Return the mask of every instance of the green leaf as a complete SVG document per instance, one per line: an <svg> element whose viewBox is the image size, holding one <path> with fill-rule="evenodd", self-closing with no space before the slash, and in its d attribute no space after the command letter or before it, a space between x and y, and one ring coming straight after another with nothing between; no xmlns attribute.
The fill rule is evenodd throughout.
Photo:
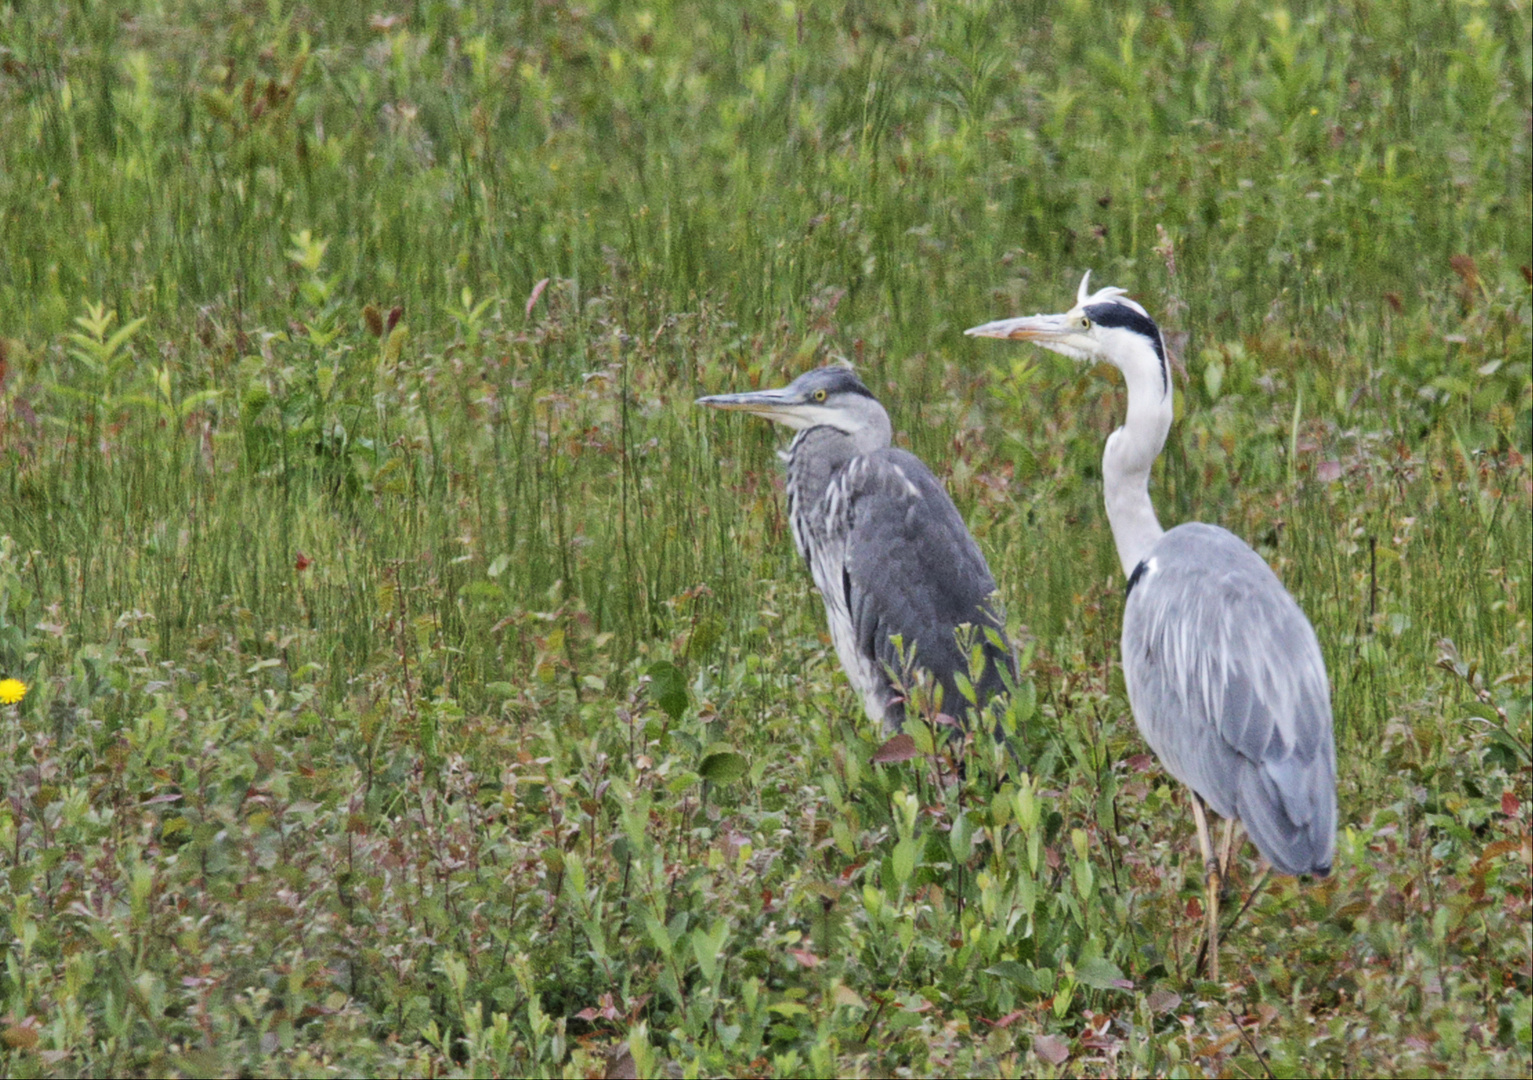
<svg viewBox="0 0 1533 1080"><path fill-rule="evenodd" d="M1028 965L1015 961L1000 961L985 970L985 974L1001 977L1015 983L1024 990L1033 993L1039 992L1039 986L1035 973Z"/></svg>
<svg viewBox="0 0 1533 1080"><path fill-rule="evenodd" d="M963 699L971 706L977 705L977 695L972 683L968 676L962 672L954 672L955 683ZM971 670L979 670L983 665L983 653L976 649L976 654L979 658L978 663L973 665ZM958 703L948 703L954 705Z"/></svg>
<svg viewBox="0 0 1533 1080"><path fill-rule="evenodd" d="M949 845L954 858L960 862L967 862L972 852L972 839L974 832L974 826L967 812L960 812L955 816L949 835Z"/></svg>
<svg viewBox="0 0 1533 1080"><path fill-rule="evenodd" d="M569 896L576 901L583 900L586 889L586 873L583 861L577 852L571 851L564 854L565 883Z"/></svg>
<svg viewBox="0 0 1533 1080"><path fill-rule="evenodd" d="M688 642L687 654L693 658L706 656L714 647L723 635L723 626L715 619L703 619L695 627Z"/></svg>
<svg viewBox="0 0 1533 1080"><path fill-rule="evenodd" d="M700 971L705 981L711 984L715 982L719 962L725 955L725 944L728 938L729 924L727 919L721 919L707 932L696 930L690 936L690 943Z"/></svg>
<svg viewBox="0 0 1533 1080"><path fill-rule="evenodd" d="M1203 354L1206 358L1203 373L1204 386L1209 402L1218 401L1225 373L1224 365L1215 350L1205 350Z"/></svg>
<svg viewBox="0 0 1533 1080"><path fill-rule="evenodd" d="M255 384L247 388L242 398L240 412L242 422L247 422L254 419L271 401L271 393L263 386Z"/></svg>
<svg viewBox="0 0 1533 1080"><path fill-rule="evenodd" d="M748 769L747 759L741 754L730 751L707 754L698 767L698 773L706 780L716 783L730 783L742 776Z"/></svg>
<svg viewBox="0 0 1533 1080"><path fill-rule="evenodd" d="M674 720L679 719L685 711L689 700L684 678L679 668L669 661L661 661L651 664L647 672L650 679L648 693L650 699Z"/></svg>
<svg viewBox="0 0 1533 1080"><path fill-rule="evenodd" d="M772 1003L768 1006L769 1010L783 1016L790 1016L807 1015L809 1011L808 1007L800 1002L786 1000Z"/></svg>
<svg viewBox="0 0 1533 1080"><path fill-rule="evenodd" d="M146 321L148 317L140 317L121 327L110 339L105 342L102 351L106 359L110 360L126 342L132 338Z"/></svg>
<svg viewBox="0 0 1533 1080"><path fill-rule="evenodd" d="M666 925L654 914L646 912L645 922L651 941L664 957L669 958L673 955L674 943Z"/></svg>
<svg viewBox="0 0 1533 1080"><path fill-rule="evenodd" d="M680 794L696 784L700 778L697 774L689 771L683 771L666 782L665 789L673 794Z"/></svg>
<svg viewBox="0 0 1533 1080"><path fill-rule="evenodd" d="M1098 957L1085 959L1075 970L1075 976L1079 982L1098 990L1121 989L1132 989L1132 983L1127 980L1120 968L1106 959Z"/></svg>
<svg viewBox="0 0 1533 1080"><path fill-rule="evenodd" d="M895 846L893 854L893 871L897 883L903 885L909 881L914 871L918 849L918 843L915 837L907 836Z"/></svg>

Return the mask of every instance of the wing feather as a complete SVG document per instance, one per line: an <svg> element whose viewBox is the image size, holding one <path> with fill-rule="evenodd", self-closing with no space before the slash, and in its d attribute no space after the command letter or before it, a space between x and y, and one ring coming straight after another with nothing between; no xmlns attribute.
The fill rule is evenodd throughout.
<svg viewBox="0 0 1533 1080"><path fill-rule="evenodd" d="M840 564L835 576L814 572L834 628L842 603L853 640L837 643L843 664L852 680L876 678L886 699L885 728L898 729L903 711L886 703L894 694L889 673L901 671L900 645L916 666L930 671L943 689L943 710L960 716L965 705L953 675L968 672L969 661L956 642L953 629L963 623L998 629L1004 638L1004 621L993 601L995 583L984 558L943 487L919 459L902 450L887 448L853 459L832 482L813 519L823 531L814 548ZM1002 689L1001 667L1016 675L1010 648L998 649L984 638L985 671L975 688L982 700ZM866 702L870 689L860 686Z"/></svg>
<svg viewBox="0 0 1533 1080"><path fill-rule="evenodd" d="M1171 774L1189 786L1222 816L1239 818L1263 855L1283 873L1325 873L1332 864L1335 833L1335 758L1328 682L1319 646L1311 625L1267 565L1248 546L1224 529L1195 523L1168 531L1145 558L1145 569L1126 602L1123 632L1124 671L1132 708L1142 734Z"/></svg>

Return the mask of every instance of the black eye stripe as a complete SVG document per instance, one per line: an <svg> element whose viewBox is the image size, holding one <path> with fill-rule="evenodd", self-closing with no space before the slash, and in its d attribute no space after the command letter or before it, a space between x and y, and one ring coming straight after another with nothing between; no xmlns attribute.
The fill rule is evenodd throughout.
<svg viewBox="0 0 1533 1080"><path fill-rule="evenodd" d="M1139 334L1149 340L1160 362L1164 391L1169 389L1169 374L1161 334L1156 324L1147 316L1123 304L1115 303L1104 303L1088 306L1084 312L1097 326L1105 328L1123 328Z"/></svg>

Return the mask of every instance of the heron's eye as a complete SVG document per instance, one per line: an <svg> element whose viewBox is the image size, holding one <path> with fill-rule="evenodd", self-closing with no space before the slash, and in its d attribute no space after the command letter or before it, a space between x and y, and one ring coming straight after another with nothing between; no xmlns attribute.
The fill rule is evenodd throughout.
<svg viewBox="0 0 1533 1080"><path fill-rule="evenodd" d="M827 397L827 392L823 389L814 391L813 398L816 402L824 402Z"/></svg>
<svg viewBox="0 0 1533 1080"><path fill-rule="evenodd" d="M1083 330L1089 330L1092 324L1090 318L1084 315L1080 316L1080 328Z"/></svg>

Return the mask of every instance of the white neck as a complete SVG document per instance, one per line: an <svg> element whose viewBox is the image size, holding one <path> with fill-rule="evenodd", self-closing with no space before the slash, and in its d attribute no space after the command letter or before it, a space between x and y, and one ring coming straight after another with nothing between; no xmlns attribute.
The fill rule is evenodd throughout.
<svg viewBox="0 0 1533 1080"><path fill-rule="evenodd" d="M1163 534L1148 493L1150 470L1167 437L1173 417L1173 397L1168 378L1155 351L1140 336L1123 333L1125 340L1114 350L1127 387L1127 411L1124 424L1108 437L1103 458L1103 470L1106 508L1123 571L1129 576Z"/></svg>

